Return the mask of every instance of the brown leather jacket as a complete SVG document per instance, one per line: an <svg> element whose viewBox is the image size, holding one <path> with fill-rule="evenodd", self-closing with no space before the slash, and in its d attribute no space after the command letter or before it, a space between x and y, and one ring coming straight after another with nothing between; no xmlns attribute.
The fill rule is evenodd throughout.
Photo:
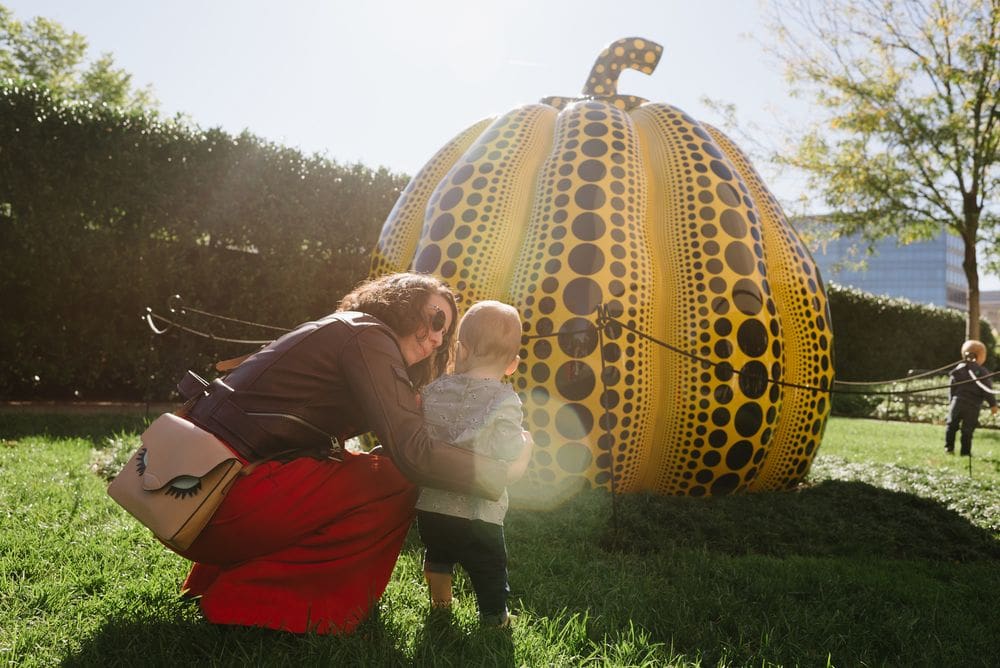
<svg viewBox="0 0 1000 668"><path fill-rule="evenodd" d="M393 331L370 315L354 312L340 312L303 325L262 348L225 377L210 384L188 410L187 417L228 444L249 461L271 458L289 459L288 452L294 449L294 456L322 455L330 450L331 440L309 425L342 441L372 430L401 472L414 483L497 500L506 484L507 463L479 455L430 438L425 431L422 412Z"/></svg>

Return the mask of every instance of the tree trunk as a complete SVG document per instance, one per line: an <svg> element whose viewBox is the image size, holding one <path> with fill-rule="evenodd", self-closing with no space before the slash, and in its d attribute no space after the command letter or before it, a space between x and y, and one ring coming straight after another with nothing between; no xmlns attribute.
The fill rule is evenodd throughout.
<svg viewBox="0 0 1000 668"><path fill-rule="evenodd" d="M967 339L979 339L980 333L980 299L979 280L976 243L978 239L978 229L981 211L981 206L978 201L978 188L975 179L969 192L963 192L963 212L964 224L962 230L962 236L964 243L964 250L963 267L966 277L968 286L967 299Z"/></svg>
<svg viewBox="0 0 1000 668"><path fill-rule="evenodd" d="M980 334L980 296L978 266L976 252L977 221L969 221L967 218L966 233L963 237L964 245L964 256L962 264L967 282L967 317L966 338L979 340Z"/></svg>

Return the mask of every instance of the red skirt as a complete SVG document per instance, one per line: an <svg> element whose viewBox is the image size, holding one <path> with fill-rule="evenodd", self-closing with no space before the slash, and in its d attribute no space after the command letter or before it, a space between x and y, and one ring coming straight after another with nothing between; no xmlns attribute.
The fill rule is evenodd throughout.
<svg viewBox="0 0 1000 668"><path fill-rule="evenodd" d="M385 589L414 515L417 488L401 475L389 458L346 453L342 463L304 458L287 463L270 462L260 465L249 475L238 478L213 519L191 547L180 554L195 563L183 586L188 596L199 596L204 616L213 623L264 627L294 632L349 633L365 619Z"/></svg>

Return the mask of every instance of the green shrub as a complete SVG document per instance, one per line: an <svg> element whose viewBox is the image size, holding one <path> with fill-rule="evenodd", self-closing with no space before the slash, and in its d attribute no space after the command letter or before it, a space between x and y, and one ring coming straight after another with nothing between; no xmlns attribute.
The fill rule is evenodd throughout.
<svg viewBox="0 0 1000 668"><path fill-rule="evenodd" d="M882 400L880 396L874 395L868 395L852 392L860 392L861 388L851 388L851 393L833 393L831 403L831 410L834 415L849 417L869 417L875 414Z"/></svg>
<svg viewBox="0 0 1000 668"><path fill-rule="evenodd" d="M905 378L910 370L930 370L960 360L960 346L965 339L965 314L959 311L917 304L906 300L868 294L852 288L831 284L827 288L834 338L834 364L837 380L863 382ZM988 351L986 366L994 369L997 359L996 340L989 324L982 320L980 337Z"/></svg>
<svg viewBox="0 0 1000 668"><path fill-rule="evenodd" d="M243 354L257 347L177 334L155 337L142 319L148 305L168 317L167 298L180 293L189 306L287 328L334 310L339 297L367 273L370 252L383 222L407 180L403 176L357 164L348 166L265 141L246 132L239 136L107 107L57 101L43 87L0 81L0 392L3 399L169 399L176 379L188 368L206 371L214 360ZM201 321L188 312L187 325L220 338L271 339L277 332Z"/></svg>

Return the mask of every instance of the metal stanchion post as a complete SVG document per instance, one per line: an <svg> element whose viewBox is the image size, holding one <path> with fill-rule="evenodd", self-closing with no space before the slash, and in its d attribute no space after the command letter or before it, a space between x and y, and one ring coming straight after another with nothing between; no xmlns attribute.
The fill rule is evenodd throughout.
<svg viewBox="0 0 1000 668"><path fill-rule="evenodd" d="M609 418L609 408L607 398L606 369L606 360L604 346L604 330L608 320L605 304L598 304L597 309L597 324L598 342L601 359L601 377L603 389L602 396L605 412L605 433L608 445L609 468L612 505L612 516L615 536L617 540L619 530L617 489L615 482L614 447Z"/></svg>

